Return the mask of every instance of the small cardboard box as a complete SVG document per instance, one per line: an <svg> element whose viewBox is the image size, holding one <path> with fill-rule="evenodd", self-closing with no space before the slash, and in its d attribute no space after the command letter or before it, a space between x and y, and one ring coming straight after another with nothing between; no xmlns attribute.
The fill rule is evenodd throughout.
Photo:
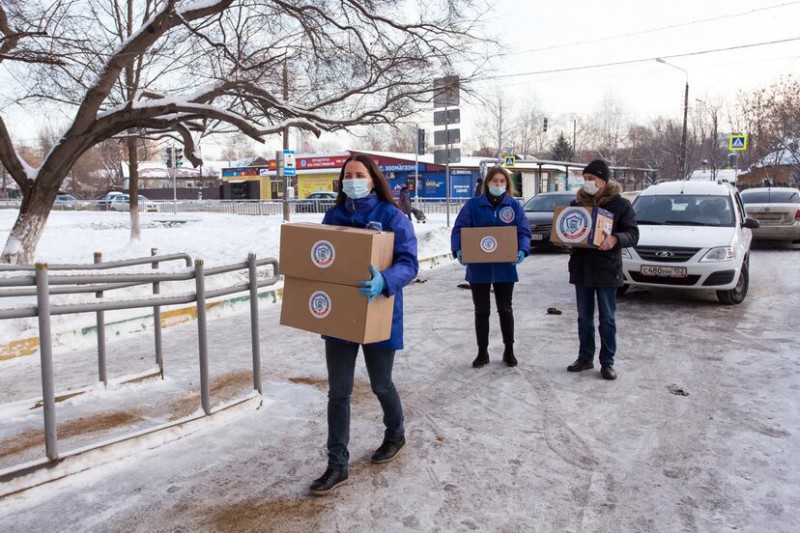
<svg viewBox="0 0 800 533"><path fill-rule="evenodd" d="M461 232L462 248L462 260L465 264L472 263L508 263L518 261L517 226L491 226L485 227L462 228Z"/></svg>
<svg viewBox="0 0 800 533"><path fill-rule="evenodd" d="M553 222L551 234L551 242L558 245L588 248L597 248L606 236L612 232L614 216L612 212L596 207L592 208L575 206L557 207L554 212Z"/></svg>
<svg viewBox="0 0 800 533"><path fill-rule="evenodd" d="M357 343L373 343L389 339L391 335L394 296L387 297L380 295L368 304L368 299L359 292L358 288L344 285L286 277L284 281L284 292L280 320L280 324Z"/></svg>
<svg viewBox="0 0 800 533"><path fill-rule="evenodd" d="M391 267L393 256L394 234L390 232L310 223L286 223L281 226L279 270L285 276L340 284L357 287L360 280L371 280L370 265L381 271Z"/></svg>

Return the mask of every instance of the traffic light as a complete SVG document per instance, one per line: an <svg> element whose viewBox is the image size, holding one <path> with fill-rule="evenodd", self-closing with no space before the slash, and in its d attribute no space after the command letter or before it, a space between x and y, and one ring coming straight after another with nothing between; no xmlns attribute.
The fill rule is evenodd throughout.
<svg viewBox="0 0 800 533"><path fill-rule="evenodd" d="M547 132L548 126L548 118L545 117L543 120L543 132Z"/></svg>
<svg viewBox="0 0 800 533"><path fill-rule="evenodd" d="M417 129L417 153L420 155L425 155L426 152L425 131L424 129Z"/></svg>
<svg viewBox="0 0 800 533"><path fill-rule="evenodd" d="M172 168L173 162L172 156L173 154L173 150L170 146L165 149L165 163L167 168Z"/></svg>
<svg viewBox="0 0 800 533"><path fill-rule="evenodd" d="M183 163L183 148L175 148L175 164L176 168L178 167L182 167Z"/></svg>

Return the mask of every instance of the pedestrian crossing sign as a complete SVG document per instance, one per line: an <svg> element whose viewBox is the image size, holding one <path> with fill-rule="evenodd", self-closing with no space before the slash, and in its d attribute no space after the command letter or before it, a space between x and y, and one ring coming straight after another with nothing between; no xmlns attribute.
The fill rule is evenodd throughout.
<svg viewBox="0 0 800 533"><path fill-rule="evenodd" d="M729 138L729 151L745 151L747 147L747 134L732 134Z"/></svg>
<svg viewBox="0 0 800 533"><path fill-rule="evenodd" d="M516 161L516 156L512 155L508 155L504 156L504 166L507 167L515 167Z"/></svg>

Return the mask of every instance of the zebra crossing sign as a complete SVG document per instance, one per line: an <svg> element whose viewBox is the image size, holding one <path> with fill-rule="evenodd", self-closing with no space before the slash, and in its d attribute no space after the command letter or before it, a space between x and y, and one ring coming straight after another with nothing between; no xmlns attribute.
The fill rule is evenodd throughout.
<svg viewBox="0 0 800 533"><path fill-rule="evenodd" d="M745 151L747 146L747 134L732 134L729 138L729 151Z"/></svg>

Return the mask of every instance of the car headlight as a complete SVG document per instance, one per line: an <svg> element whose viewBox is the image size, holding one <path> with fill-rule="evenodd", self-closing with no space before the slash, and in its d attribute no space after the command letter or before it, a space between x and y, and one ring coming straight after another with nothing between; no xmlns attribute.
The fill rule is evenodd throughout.
<svg viewBox="0 0 800 533"><path fill-rule="evenodd" d="M625 259L633 259L632 255L629 250L628 248L622 248L621 253L622 257Z"/></svg>
<svg viewBox="0 0 800 533"><path fill-rule="evenodd" d="M702 262L715 261L722 261L731 260L735 258L735 252L733 247L719 247L710 249L700 261Z"/></svg>

